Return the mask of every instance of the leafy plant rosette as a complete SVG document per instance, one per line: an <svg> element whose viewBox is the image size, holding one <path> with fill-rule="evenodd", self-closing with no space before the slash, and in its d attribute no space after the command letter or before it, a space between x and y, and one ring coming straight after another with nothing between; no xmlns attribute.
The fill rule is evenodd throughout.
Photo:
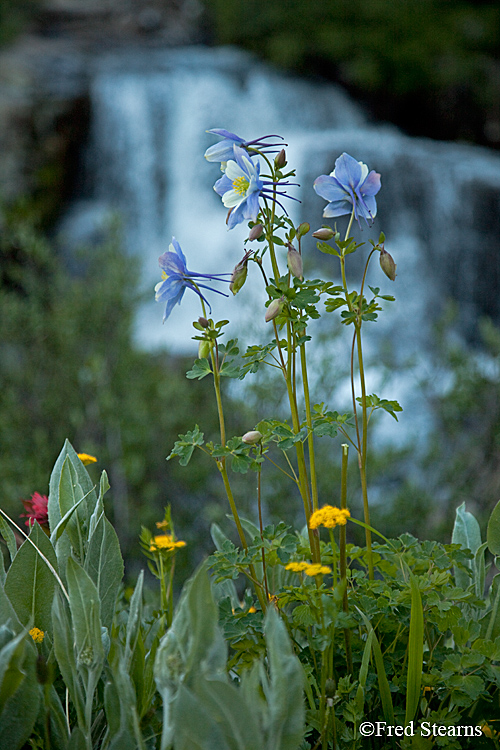
<svg viewBox="0 0 500 750"><path fill-rule="evenodd" d="M202 315L194 324L200 353L187 378L212 378L221 431L217 440L206 441L198 425L179 437L170 455L187 466L197 448L216 462L227 497L238 545L216 524L211 529L216 550L186 584L176 605L173 592L175 560L185 543L176 537L169 508L154 533L143 527L140 541L152 574L160 581L158 594L146 593L142 572L133 590L122 588L123 564L118 538L104 511L104 497L109 488L105 471L96 486L78 454L67 441L52 471L46 509L34 506L20 548L10 519L1 511L0 529L11 563L0 571L0 738L10 750L26 747L68 750L159 748L222 750L350 748L500 747L500 574L493 575L484 556L500 557L500 502L491 514L484 543L476 520L462 505L457 511L451 545L421 541L407 534L389 540L371 525L367 474L368 430L372 413L383 410L397 420L400 404L369 392L365 377L362 329L382 311L380 300L393 301L376 286L366 298L367 266L377 253L384 276L394 282L397 270L382 233L368 251L358 292L347 283L347 257L363 247L350 233L356 223L373 224L381 176L346 154L340 155L331 174L318 177L313 187L327 202L325 218L350 217L343 240L336 226L324 226L312 233L319 249L339 264L339 282L304 278L303 255L310 226L305 221L295 228L283 204L294 185L281 139L271 135L249 142L226 130L214 130L221 140L206 151L207 160L220 162L223 173L214 186L228 212L228 229L247 221L249 233L244 253L230 275L189 272L181 244L175 239L159 261L164 276L155 289L168 319L188 288L200 298ZM340 324L353 333L348 353L351 375L352 412L345 415L311 399L308 374L309 324L323 313L340 313ZM242 378L270 366L281 381L291 416L263 418L242 436L226 437L223 378ZM241 357L236 339L224 340L225 321L213 321L207 294L225 281L236 295L253 269L269 297L262 317L271 334L268 343L249 346ZM264 524L262 483L268 462L287 476L304 513L303 528ZM317 440L340 438L341 482L329 495L339 497L335 506L320 501L315 456ZM363 519L357 519L346 506L348 453L354 450L359 468ZM247 493L255 493L255 523L240 516L229 471L248 475ZM350 544L348 531L352 523L364 530L365 546Z"/></svg>

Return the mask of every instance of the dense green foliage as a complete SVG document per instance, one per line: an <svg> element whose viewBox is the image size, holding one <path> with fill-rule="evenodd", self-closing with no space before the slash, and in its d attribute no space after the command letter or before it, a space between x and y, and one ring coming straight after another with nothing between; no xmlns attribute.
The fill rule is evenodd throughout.
<svg viewBox="0 0 500 750"><path fill-rule="evenodd" d="M407 534L374 546L377 578L367 578L367 549L347 545L347 583L338 576L339 549L334 534L321 543L322 573L314 577L289 568L310 555L307 537L283 524L260 531L245 521L251 543L246 551L236 548L215 525L212 534L219 550L187 582L176 606L154 593L145 598L142 572L126 594L122 588L123 564L118 538L104 511L104 498L110 487L104 470L97 486L67 440L51 472L48 506L49 524L35 525L20 548L3 514L0 518L0 538L8 551L9 565L0 565L0 735L10 750L193 750L300 750L311 750L322 739L324 749L359 750L367 744L361 727L378 721L411 729L410 737L401 736L400 748L434 747L433 726L440 727L439 746L451 749L497 747L500 686L500 573L488 584L485 551L497 558L500 551L500 502L491 515L484 544L476 519L462 507L457 510L452 546L419 541ZM264 612L248 588L241 602L232 581L260 564L264 553L271 593ZM160 561L161 583L170 580L176 552L152 545L148 556ZM370 740L372 748L387 748L386 731Z"/></svg>
<svg viewBox="0 0 500 750"><path fill-rule="evenodd" d="M72 261L71 271L43 238L25 223L4 226L0 254L0 445L1 506L16 518L22 510L21 498L28 499L34 491L47 492L48 468L67 434L79 450L98 457L97 467L106 464L113 484L112 516L125 551L137 554L136 541L142 524L151 524L163 517L163 506L172 503L178 524L188 542L199 540L187 550L193 562L203 553L199 543L200 529L221 518L224 511L218 509L219 486L207 461L197 460L188 476L172 463L165 461L178 432L183 428L186 412L204 412L205 425L214 425L216 411L207 395L208 385L190 383L185 379L186 363L164 353L151 354L138 349L133 340L133 320L138 301L136 261L122 254L115 240L98 249L88 250Z"/></svg>
<svg viewBox="0 0 500 750"><path fill-rule="evenodd" d="M241 45L276 65L301 73L315 74L341 82L366 101L377 116L400 124L411 133L441 138L462 138L497 146L500 142L498 103L500 93L498 51L500 47L500 10L497 3L486 0L481 2L437 0L410 0L395 3L391 0L338 0L326 3L321 0L293 0L283 3L278 0L204 0L215 30L214 42Z"/></svg>

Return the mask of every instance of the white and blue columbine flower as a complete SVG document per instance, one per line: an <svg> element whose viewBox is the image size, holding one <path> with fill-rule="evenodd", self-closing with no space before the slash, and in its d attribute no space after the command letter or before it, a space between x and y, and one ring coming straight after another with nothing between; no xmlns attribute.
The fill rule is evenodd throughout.
<svg viewBox="0 0 500 750"><path fill-rule="evenodd" d="M362 217L367 223L372 222L377 212L375 196L379 191L381 186L380 175L373 170L369 172L368 167L344 152L336 161L334 171L329 175L321 175L314 182L314 188L317 194L329 201L323 212L324 217L329 218L349 214L354 210L354 215L359 225Z"/></svg>
<svg viewBox="0 0 500 750"><path fill-rule="evenodd" d="M277 138L283 142L282 136L273 135L269 135L261 137L252 141L246 141L239 136L225 129L211 129L206 132L220 136L223 140L213 145L207 149L204 155L207 160L211 162L225 162L234 159L233 147L236 146L244 149L252 156L258 151L264 153L266 152L275 153L274 147L282 148L283 143L265 143L269 139Z"/></svg>
<svg viewBox="0 0 500 750"><path fill-rule="evenodd" d="M259 196L265 196L282 206L277 199L277 196L291 197L284 192L277 190L278 183L260 178L260 164L258 160L252 160L242 148L233 144L233 158L228 160L223 167L224 175L214 184L214 190L221 196L224 206L230 210L227 219L228 228L231 229L244 220L256 221L259 210ZM280 185L294 184L286 182Z"/></svg>
<svg viewBox="0 0 500 750"><path fill-rule="evenodd" d="M155 299L159 302L166 302L166 305L163 322L168 318L175 304L180 304L186 288L192 289L210 308L209 303L199 289L205 288L223 295L229 296L199 281L201 280L224 281L230 282L230 279L221 278L232 274L203 274L191 272L187 269L187 261L177 240L173 237L168 249L159 259L159 264L162 271L163 280L155 286Z"/></svg>

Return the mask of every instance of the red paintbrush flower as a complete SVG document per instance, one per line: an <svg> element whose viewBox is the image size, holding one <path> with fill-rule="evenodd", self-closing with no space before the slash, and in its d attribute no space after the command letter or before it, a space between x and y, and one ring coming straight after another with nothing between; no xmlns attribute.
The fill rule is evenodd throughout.
<svg viewBox="0 0 500 750"><path fill-rule="evenodd" d="M48 503L48 497L36 492L34 492L30 500L22 500L24 507L27 512L19 515L28 519L25 523L29 528L33 525L35 520L41 525L48 525L48 511L47 507Z"/></svg>

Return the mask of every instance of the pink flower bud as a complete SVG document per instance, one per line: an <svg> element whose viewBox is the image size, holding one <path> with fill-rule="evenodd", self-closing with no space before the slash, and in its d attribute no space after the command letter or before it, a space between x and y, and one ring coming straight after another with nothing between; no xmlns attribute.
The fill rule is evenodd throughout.
<svg viewBox="0 0 500 750"><path fill-rule="evenodd" d="M252 227L250 231L248 239L251 241L258 239L262 234L264 229L262 224L259 223Z"/></svg>
<svg viewBox="0 0 500 750"><path fill-rule="evenodd" d="M396 265L391 255L383 248L382 248L380 252L379 261L380 259L380 265L382 269L385 274L390 280L394 281L396 277Z"/></svg>
<svg viewBox="0 0 500 750"><path fill-rule="evenodd" d="M312 233L312 236L317 239L324 241L330 240L334 236L334 232L331 228L323 227Z"/></svg>
<svg viewBox="0 0 500 750"><path fill-rule="evenodd" d="M276 318L282 311L284 306L284 296L279 299L275 299L271 302L266 311L265 318L265 322L269 322Z"/></svg>
<svg viewBox="0 0 500 750"><path fill-rule="evenodd" d="M301 280L302 280L303 276L303 263L302 258L299 252L290 246L287 256L287 265L289 269L293 276Z"/></svg>
<svg viewBox="0 0 500 750"><path fill-rule="evenodd" d="M278 169L282 169L287 163L286 157L286 153L284 149L283 148L275 158L274 163L276 168Z"/></svg>
<svg viewBox="0 0 500 750"><path fill-rule="evenodd" d="M198 322L203 328L207 328L209 327L209 323L207 319L205 317L201 316L198 318Z"/></svg>
<svg viewBox="0 0 500 750"><path fill-rule="evenodd" d="M258 444L262 439L262 434L256 430L245 433L242 438L242 441L250 445Z"/></svg>

